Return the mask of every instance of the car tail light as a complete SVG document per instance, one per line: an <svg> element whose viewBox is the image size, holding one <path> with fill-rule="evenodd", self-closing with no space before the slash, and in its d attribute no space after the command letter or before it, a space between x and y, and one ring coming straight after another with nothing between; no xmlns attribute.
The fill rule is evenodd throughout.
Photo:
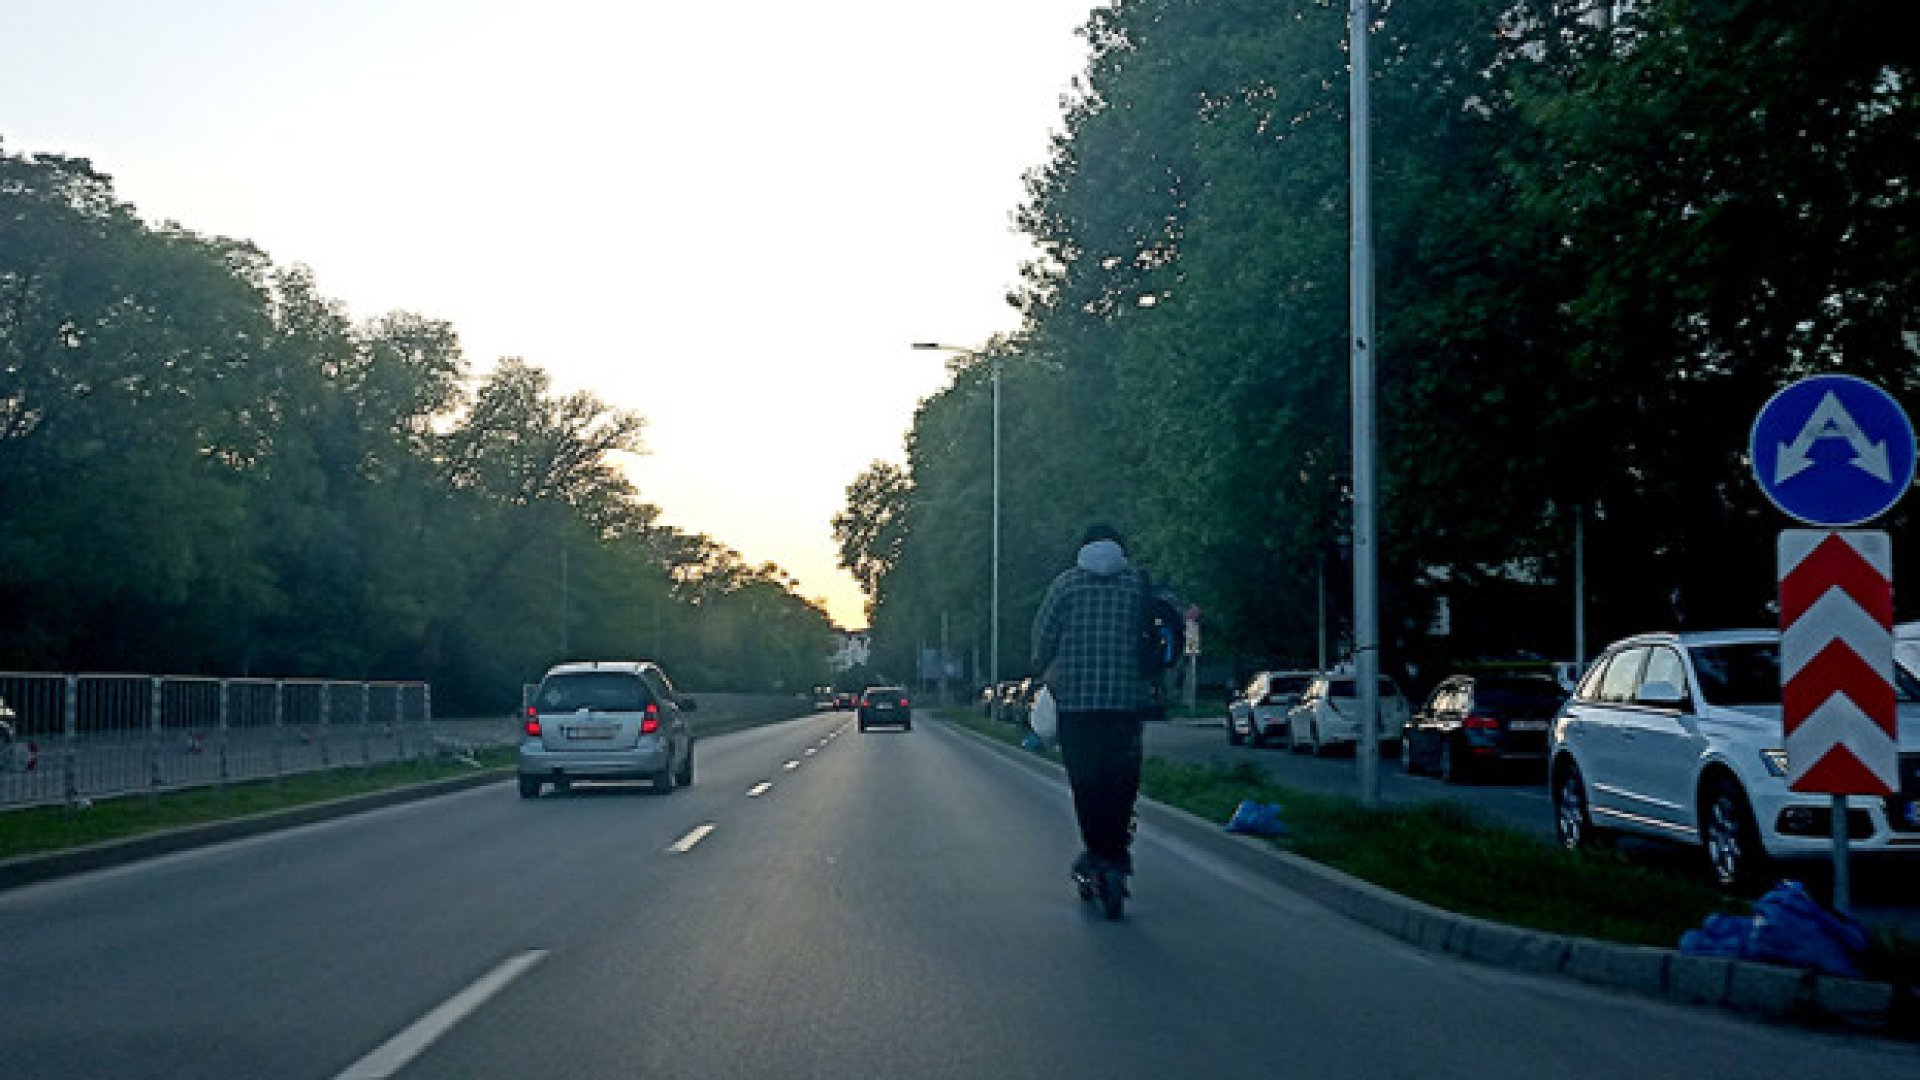
<svg viewBox="0 0 1920 1080"><path fill-rule="evenodd" d="M902 708L909 708L909 699L902 697L899 702L899 706Z"/></svg>
<svg viewBox="0 0 1920 1080"><path fill-rule="evenodd" d="M536 708L528 706L524 728L526 736L532 738L537 738L541 736L541 727Z"/></svg>
<svg viewBox="0 0 1920 1080"><path fill-rule="evenodd" d="M1464 719L1463 723L1464 727L1470 730L1497 730L1501 727L1497 718L1475 713L1469 713Z"/></svg>
<svg viewBox="0 0 1920 1080"><path fill-rule="evenodd" d="M657 732L660 726L658 703L649 703L645 709L640 730L642 734L652 734Z"/></svg>
<svg viewBox="0 0 1920 1080"><path fill-rule="evenodd" d="M857 703L859 708L867 708L871 707L871 702L867 697L863 696L859 698Z"/></svg>

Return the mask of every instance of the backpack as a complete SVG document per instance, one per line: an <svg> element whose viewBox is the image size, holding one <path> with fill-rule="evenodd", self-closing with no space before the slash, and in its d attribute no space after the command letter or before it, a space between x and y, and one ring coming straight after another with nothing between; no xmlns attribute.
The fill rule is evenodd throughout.
<svg viewBox="0 0 1920 1080"><path fill-rule="evenodd" d="M1141 673L1149 679L1155 679L1177 664L1185 648L1185 621L1183 615L1165 593L1154 589L1147 574L1143 570L1140 575L1142 596L1142 623L1139 634L1139 662Z"/></svg>

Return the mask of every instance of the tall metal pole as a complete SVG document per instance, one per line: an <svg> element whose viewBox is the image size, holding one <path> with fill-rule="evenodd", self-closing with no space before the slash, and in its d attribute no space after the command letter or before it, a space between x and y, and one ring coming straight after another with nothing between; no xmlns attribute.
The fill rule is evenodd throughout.
<svg viewBox="0 0 1920 1080"><path fill-rule="evenodd" d="M1574 645L1575 679L1579 678L1586 666L1585 616L1585 574L1584 505L1575 505L1574 510L1574 560L1575 564L1574 583Z"/></svg>
<svg viewBox="0 0 1920 1080"><path fill-rule="evenodd" d="M1369 37L1371 10L1370 0L1352 0L1350 12L1351 235L1350 304L1354 542L1355 670L1359 702L1358 767L1361 805L1371 807L1379 805L1379 652L1376 586L1374 420L1374 299L1370 156Z"/></svg>
<svg viewBox="0 0 1920 1080"><path fill-rule="evenodd" d="M991 358L992 406L992 483L989 663L990 684L996 688L994 699L995 720L999 719L998 675L1000 622L999 615L1000 580L1000 497L1001 363L997 350Z"/></svg>
<svg viewBox="0 0 1920 1080"><path fill-rule="evenodd" d="M989 635L989 651L988 664L991 718L1000 719L999 680L999 661L1000 527L1000 484L1001 360L997 351L989 356L991 377L991 509ZM978 350L932 342L916 342L911 345L912 349L950 352L965 355L976 355Z"/></svg>

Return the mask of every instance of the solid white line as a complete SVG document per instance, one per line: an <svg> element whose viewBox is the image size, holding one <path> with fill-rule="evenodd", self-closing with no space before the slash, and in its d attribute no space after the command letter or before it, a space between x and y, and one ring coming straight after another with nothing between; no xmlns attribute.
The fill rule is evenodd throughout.
<svg viewBox="0 0 1920 1080"><path fill-rule="evenodd" d="M716 829L714 824L708 823L697 827L684 836L667 850L671 853L685 853Z"/></svg>
<svg viewBox="0 0 1920 1080"><path fill-rule="evenodd" d="M461 1021L546 956L546 950L530 950L509 959L338 1075L337 1080L383 1080L394 1075Z"/></svg>
<svg viewBox="0 0 1920 1080"><path fill-rule="evenodd" d="M763 782L750 789L748 793L749 797L758 797L764 794L773 787L772 782Z"/></svg>

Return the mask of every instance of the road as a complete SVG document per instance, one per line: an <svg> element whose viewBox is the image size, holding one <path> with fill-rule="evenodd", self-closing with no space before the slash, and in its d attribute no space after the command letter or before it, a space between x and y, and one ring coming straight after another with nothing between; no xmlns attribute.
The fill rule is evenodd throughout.
<svg viewBox="0 0 1920 1080"><path fill-rule="evenodd" d="M666 796L610 787L522 802L508 784L0 894L0 1073L10 1077L848 1077L1280 1077L1563 1078L1779 1075L1785 1061L1797 1079L1920 1077L1912 1045L1778 1027L1437 957L1366 929L1238 867L1212 849L1143 828L1135 899L1123 923L1106 923L1074 897L1064 871L1077 846L1063 783L924 716L911 732L855 733L849 714L833 712L703 741L695 786Z"/></svg>

